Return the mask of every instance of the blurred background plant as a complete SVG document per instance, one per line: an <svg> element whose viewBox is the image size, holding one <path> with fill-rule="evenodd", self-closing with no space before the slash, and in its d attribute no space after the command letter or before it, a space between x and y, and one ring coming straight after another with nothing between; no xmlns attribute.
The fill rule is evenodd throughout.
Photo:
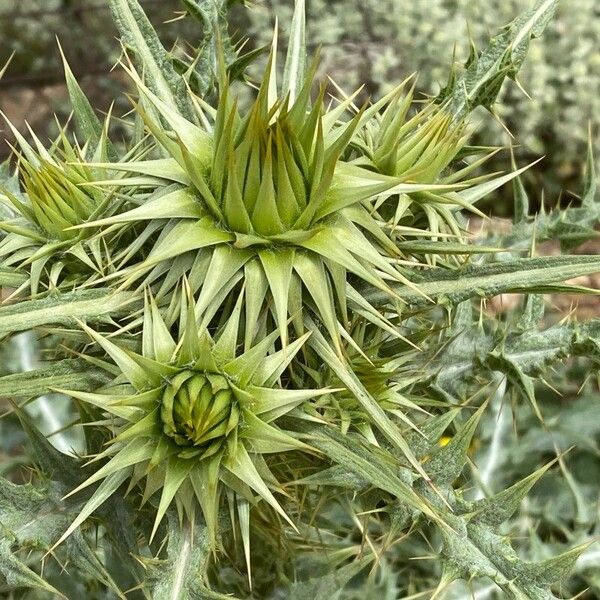
<svg viewBox="0 0 600 600"><path fill-rule="evenodd" d="M113 113L121 115L130 108L128 101L119 91L127 87L126 79L119 69L110 70L121 55L116 30L108 4L105 0L0 0L0 67L11 60L4 77L0 79L0 105L3 112L25 134L27 129L25 121L44 139L54 137L58 131L53 114L63 123L70 110L62 62L57 42L58 38L75 76L88 96L94 99L94 106L101 111L107 111L115 99L119 102ZM173 48L179 39L181 44L174 54L181 55L187 44L197 47L202 37L201 30L193 19L178 18L186 11L180 0L144 0L142 4L153 25L161 24L160 30L164 47ZM8 157L13 137L2 122L0 129L2 136L0 143L0 162ZM171 24L164 23L174 19Z"/></svg>

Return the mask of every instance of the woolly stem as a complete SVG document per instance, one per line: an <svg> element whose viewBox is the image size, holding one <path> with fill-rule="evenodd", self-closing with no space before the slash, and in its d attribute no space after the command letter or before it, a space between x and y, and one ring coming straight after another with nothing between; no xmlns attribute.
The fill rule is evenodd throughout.
<svg viewBox="0 0 600 600"><path fill-rule="evenodd" d="M464 593L459 592L452 593L451 588L448 588L446 593L443 598L450 600L488 600L496 592L500 591L500 587L493 583L481 588Z"/></svg>
<svg viewBox="0 0 600 600"><path fill-rule="evenodd" d="M189 563L192 551L193 525L186 516L181 530L182 542L180 551L173 580L173 584L169 600L180 600L183 596L185 580L185 575L189 568Z"/></svg>

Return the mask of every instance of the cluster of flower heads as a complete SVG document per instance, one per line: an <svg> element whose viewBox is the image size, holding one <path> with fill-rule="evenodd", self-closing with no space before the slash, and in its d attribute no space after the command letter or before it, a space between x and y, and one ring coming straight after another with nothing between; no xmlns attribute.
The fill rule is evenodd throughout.
<svg viewBox="0 0 600 600"><path fill-rule="evenodd" d="M97 392L62 391L100 410L112 435L108 445L91 462L103 465L72 493L102 481L61 542L106 498L128 480L130 490L141 489L142 504L159 495L152 537L172 502L192 520L199 508L217 548L220 497L235 495L246 552L248 547L247 511L261 499L294 528L294 523L274 494L284 495L290 474L281 464L275 473L268 457L290 452L317 453L294 423L309 422L354 430L375 446L383 436L427 482L429 478L396 424L416 428L408 413L422 409L401 394L401 385L390 384L396 363L377 355L382 339L396 339L413 346L400 329L405 304L398 290L403 287L426 299L412 275L440 257L450 265L470 253L456 214L461 209L473 210L474 201L506 178L483 182L472 173L490 155L453 169L469 152L465 127L432 105L412 114L412 94L406 81L377 103L360 108L354 105L355 94L328 102L324 85L313 95L317 61L305 73L302 65L278 87L275 44L254 100L248 110L242 110L221 64L216 107L187 90L193 118L182 114L146 84L131 64L124 67L137 87L136 118L147 133L120 159L107 163L108 141L103 132L94 148L69 144L64 133L49 153L38 142L36 151L21 137L20 190L4 190L4 200L17 215L0 223L7 235L0 244L1 266L24 276L19 293L40 294L93 287L128 293L138 310L109 324L113 330L101 333L79 323L95 343L96 361L116 376L113 382ZM393 310L373 306L362 294L366 288L379 290Z"/></svg>

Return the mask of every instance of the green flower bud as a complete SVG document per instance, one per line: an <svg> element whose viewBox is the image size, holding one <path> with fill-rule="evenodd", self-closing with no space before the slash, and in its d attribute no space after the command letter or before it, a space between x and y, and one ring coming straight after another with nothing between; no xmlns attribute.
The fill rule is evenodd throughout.
<svg viewBox="0 0 600 600"><path fill-rule="evenodd" d="M239 410L232 391L225 377L187 370L176 375L164 389L161 405L161 417L164 433L181 446L189 446L202 447L216 442L220 443L231 431L231 423L237 424L239 417Z"/></svg>
<svg viewBox="0 0 600 600"><path fill-rule="evenodd" d="M31 203L31 209L30 218L53 239L62 241L71 240L81 236L81 231L68 229L73 226L79 225L89 219L97 207L95 200L81 185L88 182L83 172L78 171L77 167L67 164L58 164L40 159L40 167L35 167L26 161L22 161L21 170L22 185ZM71 160L76 160L76 156L72 156Z"/></svg>

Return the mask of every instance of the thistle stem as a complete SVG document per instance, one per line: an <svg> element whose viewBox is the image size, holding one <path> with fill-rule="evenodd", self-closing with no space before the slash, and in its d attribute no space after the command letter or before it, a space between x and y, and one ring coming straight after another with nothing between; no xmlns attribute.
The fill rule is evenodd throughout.
<svg viewBox="0 0 600 600"><path fill-rule="evenodd" d="M192 551L193 533L193 523L185 516L181 531L182 541L180 552L177 562L173 580L173 584L169 600L182 600L184 593L185 575L188 570Z"/></svg>

